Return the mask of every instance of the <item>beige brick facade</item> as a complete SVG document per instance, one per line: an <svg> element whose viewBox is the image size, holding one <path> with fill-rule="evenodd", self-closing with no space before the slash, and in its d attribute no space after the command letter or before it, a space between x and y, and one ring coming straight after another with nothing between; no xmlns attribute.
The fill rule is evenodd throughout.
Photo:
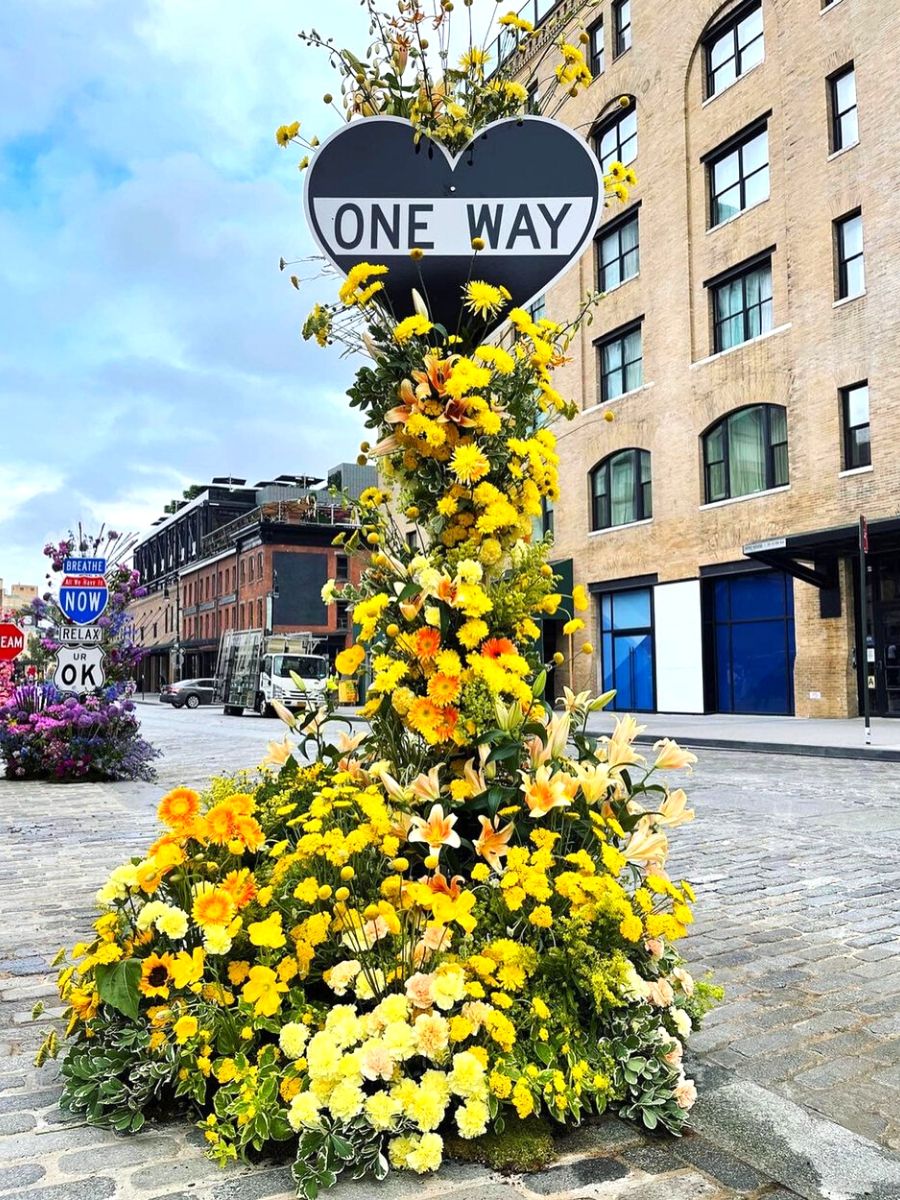
<svg viewBox="0 0 900 1200"><path fill-rule="evenodd" d="M581 411L572 423L558 428L562 491L554 514L555 560L573 559L575 578L598 592L632 578L655 576L658 583L704 579L726 564L750 564L742 552L746 544L855 524L862 512L872 521L898 517L900 506L900 270L900 165L900 4L878 0L836 0L823 10L820 0L762 0L765 58L712 99L706 99L704 36L741 5L710 0L631 0L633 47L613 57L611 0L604 0L572 23L577 4L563 0L546 31L571 37L602 15L605 26L605 71L555 115L587 136L624 95L637 101L638 152L633 166L640 180L628 204L639 204L640 271L602 299L594 324L584 328L560 380ZM855 716L858 702L853 578L846 545L831 561L840 578L840 616L821 617L819 588L793 579L796 651L793 667L793 705L797 716ZM782 405L787 411L789 483L768 491L705 505L701 434L733 409L757 403ZM769 198L711 230L705 155L763 116L768 126ZM772 331L739 346L714 354L709 279L771 248L773 307ZM618 449L633 447L651 453L653 514L651 520L592 533L588 484L590 468ZM597 337L642 317L643 386L604 404L599 398ZM844 474L839 388L869 380L872 467ZM867 292L836 304L833 220L861 208ZM850 61L856 67L859 143L834 155L830 152L828 77ZM548 296L548 315L562 318L597 284L595 256L589 253ZM588 623L597 656L577 659L578 685L602 683L602 642L596 605ZM546 86L557 56L541 52L541 36L521 59L521 78ZM899 556L887 532L874 540L872 564ZM714 652L704 641L707 709ZM699 610L691 616L689 637L704 637ZM623 211L617 203L605 211L601 231ZM678 655L657 644L657 657ZM670 708L674 674L665 688Z"/></svg>

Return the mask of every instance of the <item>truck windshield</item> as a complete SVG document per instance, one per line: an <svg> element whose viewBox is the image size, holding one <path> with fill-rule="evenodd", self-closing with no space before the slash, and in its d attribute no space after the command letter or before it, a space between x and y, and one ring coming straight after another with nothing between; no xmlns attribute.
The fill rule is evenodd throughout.
<svg viewBox="0 0 900 1200"><path fill-rule="evenodd" d="M327 675L327 661L322 657L287 655L276 655L273 660L273 674L282 677L288 677L292 671L303 678L322 679Z"/></svg>

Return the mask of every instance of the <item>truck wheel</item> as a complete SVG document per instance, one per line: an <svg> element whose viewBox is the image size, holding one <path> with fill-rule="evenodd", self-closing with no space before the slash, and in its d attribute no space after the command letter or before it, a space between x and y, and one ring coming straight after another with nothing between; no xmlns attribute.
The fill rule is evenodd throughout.
<svg viewBox="0 0 900 1200"><path fill-rule="evenodd" d="M227 705L224 706L224 714L231 716L243 716L243 706Z"/></svg>
<svg viewBox="0 0 900 1200"><path fill-rule="evenodd" d="M200 704L200 698L196 695L192 694L187 697L186 702L186 706L190 709L196 709Z"/></svg>

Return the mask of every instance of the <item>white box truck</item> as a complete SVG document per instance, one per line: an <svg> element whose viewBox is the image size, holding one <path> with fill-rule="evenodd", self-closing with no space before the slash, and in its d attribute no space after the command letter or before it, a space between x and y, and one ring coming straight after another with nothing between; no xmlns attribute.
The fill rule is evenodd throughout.
<svg viewBox="0 0 900 1200"><path fill-rule="evenodd" d="M292 711L318 706L323 700L329 669L327 657L314 653L318 642L311 633L293 633L267 636L263 630L229 631L223 634L216 671L216 701L223 704L225 714L241 716L248 708L263 716L276 716L272 701L276 700ZM292 672L303 680L303 689L299 688L292 677Z"/></svg>

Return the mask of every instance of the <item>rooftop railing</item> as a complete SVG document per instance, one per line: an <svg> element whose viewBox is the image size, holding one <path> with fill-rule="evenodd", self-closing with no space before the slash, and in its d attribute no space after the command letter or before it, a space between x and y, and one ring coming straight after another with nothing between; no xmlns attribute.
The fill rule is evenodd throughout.
<svg viewBox="0 0 900 1200"><path fill-rule="evenodd" d="M202 543L202 555L206 556L229 547L241 531L255 524L322 525L352 525L356 524L351 508L337 503L324 504L312 498L307 499L268 502L244 514L225 525L205 536Z"/></svg>

